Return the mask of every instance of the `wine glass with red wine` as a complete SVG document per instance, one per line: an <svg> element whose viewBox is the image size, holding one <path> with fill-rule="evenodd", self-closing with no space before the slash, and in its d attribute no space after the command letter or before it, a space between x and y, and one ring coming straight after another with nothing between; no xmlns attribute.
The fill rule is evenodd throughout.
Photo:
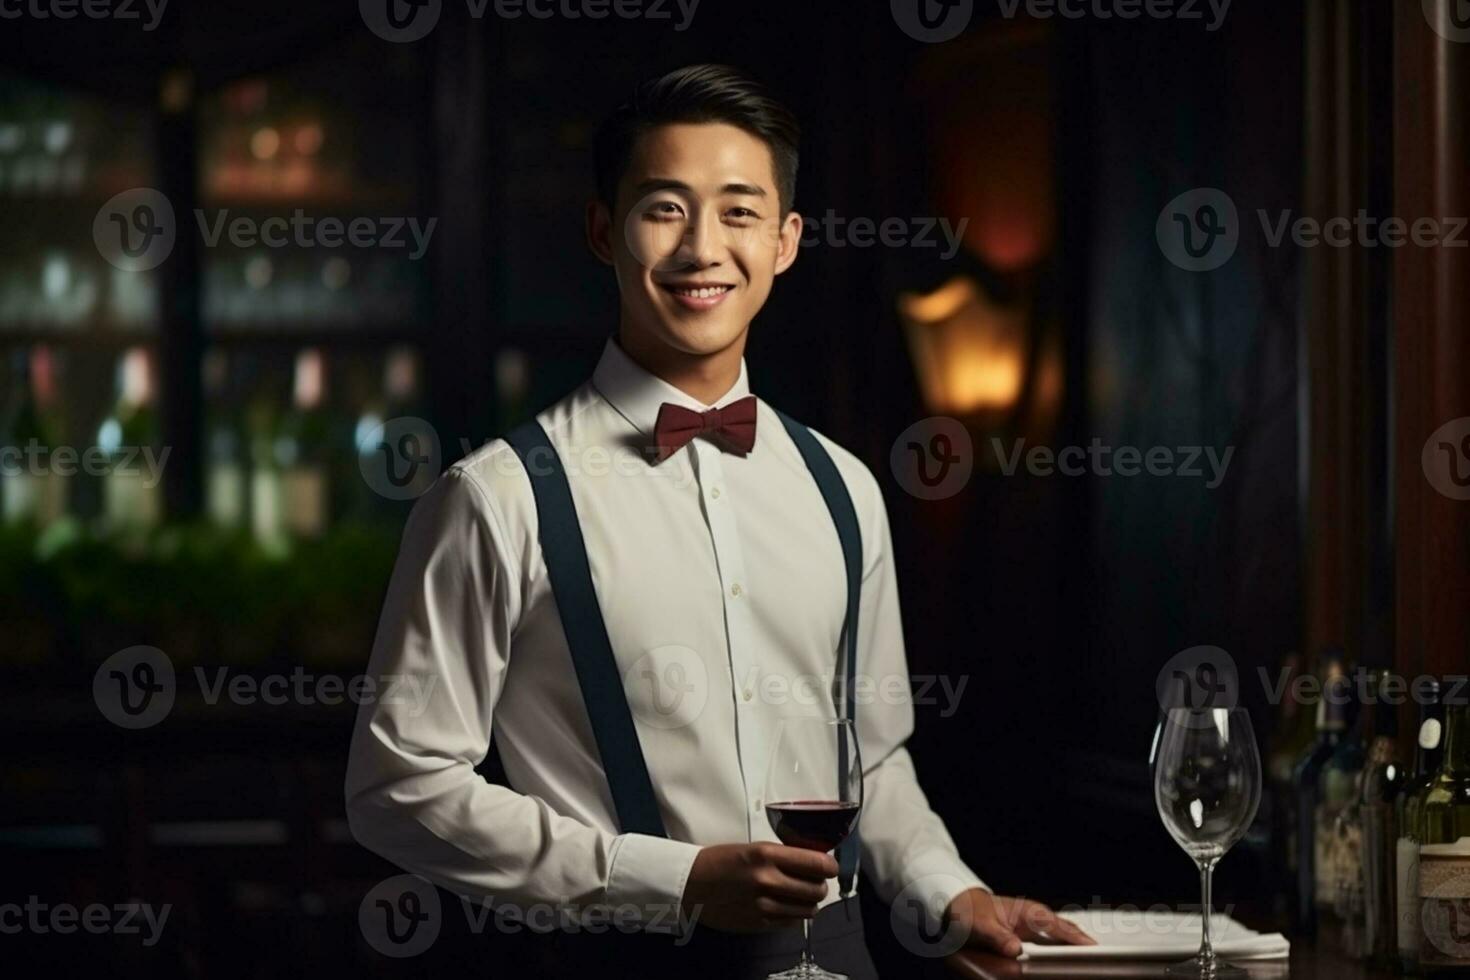
<svg viewBox="0 0 1470 980"><path fill-rule="evenodd" d="M767 817L779 841L789 846L831 853L851 834L858 821L863 799L862 769L853 721L826 717L783 718L778 725L767 774L765 794ZM804 944L800 961L791 969L772 974L766 980L846 980L845 976L824 970L817 965L811 953L810 920L803 920Z"/></svg>

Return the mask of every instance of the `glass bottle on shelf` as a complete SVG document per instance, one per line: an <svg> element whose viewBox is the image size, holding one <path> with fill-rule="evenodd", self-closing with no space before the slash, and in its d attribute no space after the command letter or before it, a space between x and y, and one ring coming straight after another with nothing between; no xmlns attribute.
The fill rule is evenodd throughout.
<svg viewBox="0 0 1470 980"><path fill-rule="evenodd" d="M1421 919L1419 963L1422 972L1431 975L1470 975L1470 702L1463 693L1456 693L1447 707L1448 723L1443 761L1423 797L1420 827L1423 842L1419 851L1418 892Z"/></svg>
<svg viewBox="0 0 1470 980"><path fill-rule="evenodd" d="M29 350L19 349L12 352L10 378L11 395L0 419L0 445L12 451L0 467L0 514L6 523L31 523L42 527L66 514L68 484L65 477L57 473L52 465L51 452L62 443L62 427L57 399L53 354L47 346L39 345Z"/></svg>
<svg viewBox="0 0 1470 980"><path fill-rule="evenodd" d="M1279 878L1273 899L1279 906L1273 911L1283 916L1289 913L1288 903L1295 887L1298 868L1295 773L1296 765L1315 743L1316 735L1313 713L1292 691L1307 667L1304 658L1294 650L1283 659L1284 685L1272 747L1266 761L1266 776L1270 785L1269 808L1271 825L1273 861Z"/></svg>
<svg viewBox="0 0 1470 980"><path fill-rule="evenodd" d="M250 524L253 537L268 550L278 552L286 546L282 474L277 452L281 413L280 405L283 394L271 380L274 375L268 371L263 372L250 397L246 412L247 434L249 443L250 477L249 494Z"/></svg>
<svg viewBox="0 0 1470 980"><path fill-rule="evenodd" d="M1318 866L1326 841L1318 842L1316 815L1320 774L1341 743L1347 726L1348 684L1343 652L1338 649L1326 649L1321 656L1322 684L1315 714L1316 739L1294 769L1296 830L1298 866L1294 925L1298 934L1310 936L1316 932Z"/></svg>
<svg viewBox="0 0 1470 980"><path fill-rule="evenodd" d="M154 405L155 389L149 354L142 346L126 349L119 359L117 371L117 401L99 427L96 444L108 458L107 470L103 478L103 511L106 522L113 527L148 528L158 525L162 515L162 456L158 453L159 425Z"/></svg>
<svg viewBox="0 0 1470 980"><path fill-rule="evenodd" d="M1394 820L1394 802L1405 777L1398 747L1398 714L1391 686L1396 680L1389 670L1375 672L1372 687L1374 699L1371 705L1371 732L1361 779L1358 803L1358 821L1361 828L1361 900L1355 903L1360 915L1363 955L1384 966L1390 965L1396 956L1394 857L1398 833Z"/></svg>
<svg viewBox="0 0 1470 980"><path fill-rule="evenodd" d="M207 352L202 364L206 422L205 508L209 519L220 528L236 529L244 527L248 494L245 438L238 414L237 393L231 372L233 365L225 350L215 348Z"/></svg>
<svg viewBox="0 0 1470 980"><path fill-rule="evenodd" d="M330 424L326 408L326 368L324 356L319 348L306 348L299 352L296 360L291 408L282 421L281 433L277 441L277 458L282 470L283 523L287 531L298 537L319 537L325 532L329 520L330 480Z"/></svg>
<svg viewBox="0 0 1470 980"><path fill-rule="evenodd" d="M1417 889L1418 883L1419 846L1422 842L1420 823L1424 799L1439 769L1443 757L1445 713L1439 680L1420 678L1416 695L1420 699L1420 718L1414 755L1413 771L1405 781L1396 804L1396 820L1399 831L1396 852L1397 905L1398 915L1397 942L1399 967L1402 972L1417 971L1420 936L1420 908Z"/></svg>
<svg viewBox="0 0 1470 980"><path fill-rule="evenodd" d="M1355 808L1366 751L1364 739L1369 716L1362 687L1369 683L1372 675L1359 671L1348 686L1350 719L1346 734L1323 767L1318 779L1318 795L1315 820L1316 846L1316 898L1320 929L1348 955L1357 955L1360 941L1350 909L1357 896L1361 874L1361 832Z"/></svg>

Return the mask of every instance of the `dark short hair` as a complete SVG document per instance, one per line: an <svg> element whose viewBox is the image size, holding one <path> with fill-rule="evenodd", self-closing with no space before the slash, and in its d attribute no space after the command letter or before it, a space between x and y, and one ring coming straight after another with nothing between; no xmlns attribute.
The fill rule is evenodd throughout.
<svg viewBox="0 0 1470 980"><path fill-rule="evenodd" d="M798 161L799 125L792 111L771 96L762 84L734 67L704 64L685 67L637 85L630 99L603 121L593 139L593 150L598 197L612 210L619 182L626 170L636 141L641 135L658 126L682 123L723 123L735 126L762 140L770 150L783 215L793 207Z"/></svg>

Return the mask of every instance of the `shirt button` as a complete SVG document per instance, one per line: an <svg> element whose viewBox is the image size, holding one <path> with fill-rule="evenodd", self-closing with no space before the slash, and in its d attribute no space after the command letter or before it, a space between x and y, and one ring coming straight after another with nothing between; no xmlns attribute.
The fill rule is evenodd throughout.
<svg viewBox="0 0 1470 980"><path fill-rule="evenodd" d="M743 593L742 586L737 582L732 585L731 590L732 596L739 598Z"/></svg>
<svg viewBox="0 0 1470 980"><path fill-rule="evenodd" d="M710 495L712 499L717 499L721 496L721 492L718 486L716 486L711 488Z"/></svg>
<svg viewBox="0 0 1470 980"><path fill-rule="evenodd" d="M743 692L743 696L744 700L748 702L752 700L753 696L753 692L749 689L745 689Z"/></svg>

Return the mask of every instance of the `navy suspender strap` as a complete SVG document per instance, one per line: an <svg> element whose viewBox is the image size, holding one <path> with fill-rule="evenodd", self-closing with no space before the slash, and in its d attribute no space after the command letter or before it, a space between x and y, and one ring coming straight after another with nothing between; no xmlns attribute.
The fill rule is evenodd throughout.
<svg viewBox="0 0 1470 980"><path fill-rule="evenodd" d="M555 599L622 832L667 836L594 587L581 528L563 465L542 426L533 419L505 437L522 461L532 487L538 514L539 538Z"/></svg>
<svg viewBox="0 0 1470 980"><path fill-rule="evenodd" d="M843 553L846 574L847 602L841 644L845 670L845 681L841 688L843 704L838 708L842 717L853 719L855 707L853 696L856 672L856 653L863 558L860 529L850 494L831 456L807 427L777 409L777 413L815 480L836 528ZM843 895L850 894L857 864L860 834L855 830L838 849L840 889ZM846 774L848 767L846 741L840 745L839 773Z"/></svg>

